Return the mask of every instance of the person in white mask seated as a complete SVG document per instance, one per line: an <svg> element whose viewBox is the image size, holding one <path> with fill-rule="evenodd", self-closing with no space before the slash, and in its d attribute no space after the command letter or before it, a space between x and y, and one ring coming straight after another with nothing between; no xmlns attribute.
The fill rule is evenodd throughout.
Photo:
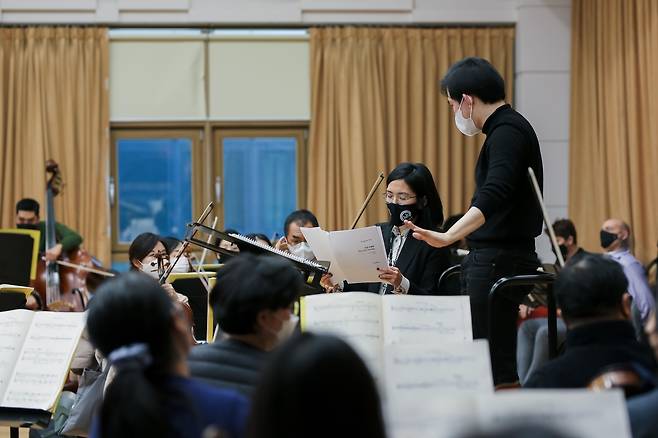
<svg viewBox="0 0 658 438"><path fill-rule="evenodd" d="M162 238L156 234L150 233L142 233L134 239L129 248L128 254L131 271L140 271L158 280L168 267L170 258ZM166 283L161 286L169 295L175 301L179 302L189 308L187 297L176 292L171 284Z"/></svg>
<svg viewBox="0 0 658 438"><path fill-rule="evenodd" d="M186 252L182 252L183 248L183 242L174 237L169 236L161 239L169 256L169 259L172 264L176 261L171 273L184 273L193 272L193 268L190 259L190 255Z"/></svg>
<svg viewBox="0 0 658 438"><path fill-rule="evenodd" d="M301 231L301 227L310 228L319 226L318 220L313 213L308 210L302 209L293 212L289 214L284 223L284 236L278 240L275 246L278 249L309 260L314 260L315 256Z"/></svg>
<svg viewBox="0 0 658 438"><path fill-rule="evenodd" d="M298 271L286 259L265 255L256 255L245 253L230 259L223 268L210 297L211 302L222 334L214 343L195 347L191 352L188 362L193 377L220 387L234 389L246 394L250 394L259 378L269 352L285 341L294 332L299 318L293 314L293 307L303 285Z"/></svg>

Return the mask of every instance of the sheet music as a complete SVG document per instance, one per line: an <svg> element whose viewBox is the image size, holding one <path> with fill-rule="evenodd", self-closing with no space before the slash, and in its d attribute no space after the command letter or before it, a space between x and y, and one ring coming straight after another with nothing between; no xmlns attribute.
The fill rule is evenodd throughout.
<svg viewBox="0 0 658 438"><path fill-rule="evenodd" d="M464 396L493 393L494 386L491 370L488 342L484 339L470 342L443 343L439 346L415 345L387 345L384 349L385 377L385 395L388 405L397 411L416 406L430 401L439 394L443 396Z"/></svg>
<svg viewBox="0 0 658 438"><path fill-rule="evenodd" d="M302 232L317 258L323 257L330 257L331 264L330 271L335 277L331 280L342 285L342 279L351 283L380 282L378 268L388 268L388 261L380 227L373 226L350 230L336 231L328 233L328 239L321 233L321 229L309 232L310 240L306 233L309 229L302 227ZM319 245L316 251L315 244Z"/></svg>
<svg viewBox="0 0 658 438"><path fill-rule="evenodd" d="M340 264L335 258L331 248L330 233L318 227L309 228L301 227L301 231L312 250L317 260L320 261L330 262L329 270L332 275L331 281L335 284L343 285L343 283L347 278L341 269Z"/></svg>
<svg viewBox="0 0 658 438"><path fill-rule="evenodd" d="M9 407L18 407L48 410L52 408L60 391L68 373L69 365L85 324L85 314L76 312L37 312L28 331L16 365L2 402L2 406Z"/></svg>
<svg viewBox="0 0 658 438"><path fill-rule="evenodd" d="M384 339L386 343L393 344L403 343L407 344L420 342L431 345L439 345L445 341L453 342L468 341L473 340L469 296L426 296L404 295L385 295L383 299L382 307L383 315Z"/></svg>
<svg viewBox="0 0 658 438"><path fill-rule="evenodd" d="M7 388L26 335L29 326L35 313L28 310L21 309L17 310L0 312L0 401L4 395Z"/></svg>
<svg viewBox="0 0 658 438"><path fill-rule="evenodd" d="M446 397L437 396L428 401L423 401L403 407L392 407L387 405L384 411L390 438L453 438L461 436L475 427L477 423L477 397L454 396Z"/></svg>
<svg viewBox="0 0 658 438"><path fill-rule="evenodd" d="M340 337L350 344L361 356L374 374L380 375L382 366L381 351L382 342L381 335L381 300L379 295L366 292L349 292L351 293L315 295L303 297L302 329L309 332L332 334Z"/></svg>
<svg viewBox="0 0 658 438"><path fill-rule="evenodd" d="M487 428L511 424L515 421L545 425L551 427L558 428L571 436L582 438L598 438L602 437L631 438L630 427L623 391L619 390L609 390L598 392L583 390L525 390L521 391L502 391L494 396L478 399L478 406L481 428Z"/></svg>
<svg viewBox="0 0 658 438"><path fill-rule="evenodd" d="M373 282L380 282L378 268L384 269L388 267L388 260L381 230L378 226L371 226L352 230L336 231L329 234L335 259L339 262L341 269L350 283Z"/></svg>

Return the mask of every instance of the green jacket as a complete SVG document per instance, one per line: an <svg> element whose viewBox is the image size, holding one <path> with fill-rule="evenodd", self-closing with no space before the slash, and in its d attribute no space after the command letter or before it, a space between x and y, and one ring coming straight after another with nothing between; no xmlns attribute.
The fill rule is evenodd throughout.
<svg viewBox="0 0 658 438"><path fill-rule="evenodd" d="M81 245L83 238L78 233L71 229L60 223L56 222L55 226L56 232L56 242L62 244L63 252L69 251ZM41 221L39 224L39 230L41 233L39 251L41 252L45 252L46 226L45 221Z"/></svg>

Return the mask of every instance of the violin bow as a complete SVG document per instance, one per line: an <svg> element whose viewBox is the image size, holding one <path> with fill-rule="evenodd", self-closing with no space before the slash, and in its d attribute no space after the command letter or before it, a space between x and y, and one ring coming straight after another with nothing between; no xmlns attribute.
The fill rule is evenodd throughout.
<svg viewBox="0 0 658 438"><path fill-rule="evenodd" d="M187 249L190 243L189 241L185 240L182 247L173 263L170 263L164 273L160 276L159 281L160 284L164 284L171 273L175 265ZM197 220L196 223L202 224L208 217L214 208L214 203L210 202L206 207L202 213ZM192 233L192 237L197 233L196 229Z"/></svg>
<svg viewBox="0 0 658 438"><path fill-rule="evenodd" d="M544 222L548 231L550 240L557 258L557 261L560 268L564 267L565 262L556 239L555 231L550 220L545 206L543 201L543 197L536 177L534 171L531 167L528 167L528 174L537 201L541 209Z"/></svg>
<svg viewBox="0 0 658 438"><path fill-rule="evenodd" d="M362 206L352 224L350 229L354 229L364 212L379 186L384 179L384 173L380 172L375 181Z"/></svg>

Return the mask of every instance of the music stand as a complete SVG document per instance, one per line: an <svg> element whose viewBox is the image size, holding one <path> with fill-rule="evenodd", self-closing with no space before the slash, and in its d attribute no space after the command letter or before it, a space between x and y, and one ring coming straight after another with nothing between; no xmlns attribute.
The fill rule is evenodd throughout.
<svg viewBox="0 0 658 438"><path fill-rule="evenodd" d="M24 232L25 230L0 230L0 246L3 250L0 253L0 284L6 283L21 286L29 286L30 280L36 277L36 258L38 255L38 237L40 233L37 231Z"/></svg>
<svg viewBox="0 0 658 438"><path fill-rule="evenodd" d="M208 338L208 330L210 318L209 315L209 295L201 277L214 277L215 273L178 273L170 274L167 281L173 286L177 293L184 295L189 299L188 303L192 311L194 323L194 334L196 339L202 341L211 341ZM214 282L214 278L208 279Z"/></svg>

